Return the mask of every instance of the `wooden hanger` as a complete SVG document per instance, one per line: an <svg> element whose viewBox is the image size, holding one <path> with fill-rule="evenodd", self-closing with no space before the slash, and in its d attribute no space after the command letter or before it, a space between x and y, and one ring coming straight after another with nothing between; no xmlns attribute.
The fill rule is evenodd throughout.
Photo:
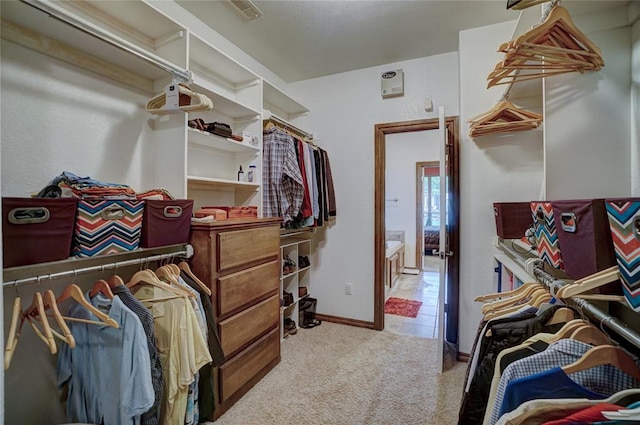
<svg viewBox="0 0 640 425"><path fill-rule="evenodd" d="M501 84L507 84L571 72L597 71L605 65L600 49L583 33L574 24L567 10L560 6L555 6L543 22L510 42L503 43L498 50L506 53L505 59L497 64L488 77L488 87Z"/></svg>
<svg viewBox="0 0 640 425"><path fill-rule="evenodd" d="M473 118L470 127L470 137L478 137L484 135L506 132L523 131L538 128L543 119L542 115L516 107L513 103L503 100L497 104L490 110Z"/></svg>
<svg viewBox="0 0 640 425"><path fill-rule="evenodd" d="M180 269L177 264L172 263L168 263L167 266L172 272L175 276L179 277L180 275Z"/></svg>
<svg viewBox="0 0 640 425"><path fill-rule="evenodd" d="M108 284L110 288L114 288L119 286L123 286L126 284L125 283L121 277L116 274L114 274L109 278L108 283Z"/></svg>
<svg viewBox="0 0 640 425"><path fill-rule="evenodd" d="M186 292L180 288L172 286L158 279L158 277L152 271L147 269L137 272L133 275L131 279L126 285L129 289L131 289L138 285L149 285L158 287L175 295L183 297L188 296L194 296L191 294Z"/></svg>
<svg viewBox="0 0 640 425"><path fill-rule="evenodd" d="M600 345L591 349L575 362L562 368L567 375L580 371L589 369L595 367L609 364L616 367L637 381L640 381L640 370L632 358L621 349L611 345Z"/></svg>
<svg viewBox="0 0 640 425"><path fill-rule="evenodd" d="M57 354L57 347L47 318L42 295L40 292L35 292L34 295L32 304L23 312L23 317L29 324L37 335L49 348L52 354ZM34 316L40 316L43 329L41 332L34 322Z"/></svg>
<svg viewBox="0 0 640 425"><path fill-rule="evenodd" d="M185 261L183 261L178 264L179 269L183 271L209 296L211 295L211 290L194 274L190 268L189 264Z"/></svg>
<svg viewBox="0 0 640 425"><path fill-rule="evenodd" d="M561 307L556 310L552 316L546 323L547 326L562 323L568 323L575 319L575 312L570 309L565 307Z"/></svg>
<svg viewBox="0 0 640 425"><path fill-rule="evenodd" d="M474 302L481 302L499 299L509 298L509 297L518 295L531 286L538 285L538 283L532 282L527 282L513 290L509 291L487 294L478 296L474 298Z"/></svg>
<svg viewBox="0 0 640 425"><path fill-rule="evenodd" d="M21 308L21 298L17 296L14 300L9 330L8 333L7 342L5 346L4 363L4 369L6 370L9 368L11 360L15 351L22 327L24 321ZM18 320L20 320L19 326L18 324Z"/></svg>
<svg viewBox="0 0 640 425"><path fill-rule="evenodd" d="M158 268L155 271L156 276L167 283L174 285L178 285L178 282L176 277L171 269L166 266L162 266Z"/></svg>
<svg viewBox="0 0 640 425"><path fill-rule="evenodd" d="M112 300L114 299L114 295L108 282L102 279L98 279L94 284L89 294L89 297L92 298L99 293L103 295Z"/></svg>
<svg viewBox="0 0 640 425"><path fill-rule="evenodd" d="M83 319L72 317L67 317L63 316L65 320L80 322L84 323L106 325L116 328L119 328L119 324L112 318L91 304L85 297L80 287L72 283L67 286L56 301L58 305L69 298L74 300L101 320L101 322L97 322L92 320Z"/></svg>
<svg viewBox="0 0 640 425"><path fill-rule="evenodd" d="M539 291L547 292L545 287L540 284L535 284L518 293L511 297L496 301L488 303L482 306L481 310L483 314L484 313L501 309L502 308L509 307L524 300L525 299L532 296Z"/></svg>
<svg viewBox="0 0 640 425"><path fill-rule="evenodd" d="M64 341L73 349L76 345L75 339L73 336L72 332L71 332L58 308L56 300L55 295L52 290L47 290L44 295L43 303L46 312L46 310L50 309L52 313L49 317L55 318L56 322L62 331L63 335L60 334L53 329L51 329L53 335Z"/></svg>
<svg viewBox="0 0 640 425"><path fill-rule="evenodd" d="M579 328L585 325L589 325L589 322L583 319L574 319L565 323L562 328L555 333L555 337L549 342L554 342L565 338L569 338L574 331Z"/></svg>
<svg viewBox="0 0 640 425"><path fill-rule="evenodd" d="M618 266L614 266L609 268L575 281L573 284L569 284L564 286L557 291L556 296L558 298L565 299L580 295L597 288L620 279L620 276ZM599 294L592 294L591 298L597 295Z"/></svg>
<svg viewBox="0 0 640 425"><path fill-rule="evenodd" d="M611 342L608 336L594 326L590 324L581 326L573 331L570 337L572 339L586 343L594 346L605 345L609 345Z"/></svg>

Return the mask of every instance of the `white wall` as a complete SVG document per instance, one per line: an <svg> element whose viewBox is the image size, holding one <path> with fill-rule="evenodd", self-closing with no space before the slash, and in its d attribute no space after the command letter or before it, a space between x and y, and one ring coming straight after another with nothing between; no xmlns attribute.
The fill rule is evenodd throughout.
<svg viewBox="0 0 640 425"><path fill-rule="evenodd" d="M329 152L337 200L337 224L315 235L315 243L313 295L318 298L318 312L326 314L373 322L374 266L374 124L420 119L437 118L437 105L444 105L447 115L458 116L458 65L456 52L349 72L290 84L291 93L305 103L313 113L296 121L298 125L317 134L322 147ZM405 96L397 98L382 99L380 93L380 77L382 72L402 67L405 75ZM425 96L432 96L436 112L426 113L423 108ZM353 296L344 295L344 282L353 282Z"/></svg>
<svg viewBox="0 0 640 425"><path fill-rule="evenodd" d="M144 110L147 97L72 66L6 41L2 41L1 103L3 123L0 134L2 139L2 192L4 196L28 196L31 192L39 190L64 170L106 181L127 183L137 190L149 189L153 184L153 156L148 154L152 148L148 114Z"/></svg>
<svg viewBox="0 0 640 425"><path fill-rule="evenodd" d="M164 13L187 27L199 36L204 38L215 47L255 73L282 90L287 91L287 83L262 64L246 53L178 4L173 1L161 0L147 0L149 4L153 5L156 9Z"/></svg>
<svg viewBox="0 0 640 425"><path fill-rule="evenodd" d="M439 161L439 143L438 130L427 130L424 131L390 134L385 137L386 144L385 197L385 206L386 230L401 230L405 232L405 267L420 268L420 263L416 264L416 251L419 247L416 237L416 185L418 184L416 176L416 162ZM388 200L398 198L398 203Z"/></svg>
<svg viewBox="0 0 640 425"><path fill-rule="evenodd" d="M629 111L631 89L630 84L630 27L588 33L589 38L600 48L606 65L598 72L564 74L545 80L545 131L546 199L570 199L629 196L631 192L630 138L631 118ZM576 18L576 25L580 28L580 20Z"/></svg>
<svg viewBox="0 0 640 425"><path fill-rule="evenodd" d="M460 120L460 173L461 213L460 236L460 285L459 350L467 354L471 351L477 324L481 317L479 304L472 301L475 296L494 291L493 256L497 251L492 242L496 234L492 203L504 201L528 201L541 197L543 158L542 134L541 130L482 137L474 140L468 137L469 130L468 119L488 110L496 104L505 89L501 86L486 90L486 77L498 61L502 60L503 54L496 53L497 46L510 39L516 22L507 22L460 32L459 42L461 107Z"/></svg>
<svg viewBox="0 0 640 425"><path fill-rule="evenodd" d="M631 80L631 167L632 173L631 192L633 196L640 196L640 19L632 26L632 33Z"/></svg>

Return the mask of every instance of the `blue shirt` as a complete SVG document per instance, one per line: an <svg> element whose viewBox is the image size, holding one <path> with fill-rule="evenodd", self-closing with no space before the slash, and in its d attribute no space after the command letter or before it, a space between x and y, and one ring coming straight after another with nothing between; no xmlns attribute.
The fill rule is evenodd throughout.
<svg viewBox="0 0 640 425"><path fill-rule="evenodd" d="M154 392L151 379L151 369L145 333L138 317L122 303L118 297L111 300L98 293L91 301L92 305L104 311L119 324L120 328L114 328L107 325L91 324L69 321L69 326L77 345L73 349L66 344L62 344L58 359L58 389L68 385L67 420L79 422L100 423L111 425L139 424L140 416L154 405ZM69 308L67 316L100 322L98 318L78 303L73 303Z"/></svg>
<svg viewBox="0 0 640 425"><path fill-rule="evenodd" d="M572 381L560 367L556 367L549 370L526 377L514 380L507 385L500 412L500 416L511 411L516 409L519 405L527 401L537 399L585 398L595 400L604 399L607 397L589 390Z"/></svg>

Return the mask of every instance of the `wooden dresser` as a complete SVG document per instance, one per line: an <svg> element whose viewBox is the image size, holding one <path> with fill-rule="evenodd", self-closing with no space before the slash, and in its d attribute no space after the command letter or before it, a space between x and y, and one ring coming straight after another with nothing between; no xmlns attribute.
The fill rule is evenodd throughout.
<svg viewBox="0 0 640 425"><path fill-rule="evenodd" d="M280 273L280 219L264 219L241 219L211 223L192 224L190 240L195 252L192 262L193 272L211 288L213 309L218 322L218 329L226 361L214 370L216 418L223 414L276 365L280 362L280 297L279 293Z"/></svg>

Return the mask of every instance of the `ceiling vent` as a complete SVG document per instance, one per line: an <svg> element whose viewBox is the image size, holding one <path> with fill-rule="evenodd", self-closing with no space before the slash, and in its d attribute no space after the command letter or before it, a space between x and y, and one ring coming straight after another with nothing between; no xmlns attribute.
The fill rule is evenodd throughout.
<svg viewBox="0 0 640 425"><path fill-rule="evenodd" d="M232 7L241 14L244 18L248 20L252 20L260 17L264 14L249 0L230 0Z"/></svg>

